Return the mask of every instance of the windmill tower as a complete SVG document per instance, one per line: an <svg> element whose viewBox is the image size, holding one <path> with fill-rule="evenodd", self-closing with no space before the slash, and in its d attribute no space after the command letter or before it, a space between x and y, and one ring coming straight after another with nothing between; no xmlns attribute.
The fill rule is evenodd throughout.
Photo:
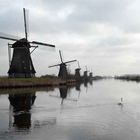
<svg viewBox="0 0 140 140"><path fill-rule="evenodd" d="M86 71L85 69L83 77L84 81L88 81L88 74L87 65L86 67Z"/></svg>
<svg viewBox="0 0 140 140"><path fill-rule="evenodd" d="M58 77L62 79L65 79L66 80L68 76L68 73L66 65L67 66L66 64L69 63L77 61L78 60L73 60L65 62L64 62L62 58L61 51L59 50L60 57L61 63L59 64L54 65L50 66L49 67L49 68L59 66L60 67Z"/></svg>
<svg viewBox="0 0 140 140"><path fill-rule="evenodd" d="M16 41L12 44L7 43L9 44L8 45L9 63L9 68L8 73L9 77L17 78L18 77L23 78L34 77L36 72L34 68L33 63L31 57L31 53L40 45L51 47L56 47L53 45L44 43L36 41L28 41L27 23L26 14L25 8L23 8L24 19L25 37L21 39L17 39L12 37L0 36L1 39L11 40L12 41ZM11 60L11 58L11 48L13 48L13 55ZM34 48L31 52L30 49L32 47Z"/></svg>
<svg viewBox="0 0 140 140"><path fill-rule="evenodd" d="M89 74L89 79L92 80L93 74L91 71Z"/></svg>
<svg viewBox="0 0 140 140"><path fill-rule="evenodd" d="M75 77L76 81L80 81L81 80L80 71L81 70L80 65L78 60L78 68L75 69Z"/></svg>

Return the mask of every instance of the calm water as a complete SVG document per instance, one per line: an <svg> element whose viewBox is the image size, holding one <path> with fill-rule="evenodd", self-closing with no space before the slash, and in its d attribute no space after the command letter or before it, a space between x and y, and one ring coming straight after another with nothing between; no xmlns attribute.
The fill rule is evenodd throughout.
<svg viewBox="0 0 140 140"><path fill-rule="evenodd" d="M140 140L140 84L133 82L126 82L114 80L103 80L101 81L96 81L86 87L83 85L77 88L73 87L70 88L62 87L60 89L56 88L51 90L46 91L46 89L30 90L21 90L1 91L0 98L0 139L3 140L69 140ZM123 105L117 105L117 104L123 96Z"/></svg>

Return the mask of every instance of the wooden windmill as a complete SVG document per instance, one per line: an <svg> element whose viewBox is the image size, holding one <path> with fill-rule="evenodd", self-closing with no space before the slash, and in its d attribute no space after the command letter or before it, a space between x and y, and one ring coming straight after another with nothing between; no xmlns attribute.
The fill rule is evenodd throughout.
<svg viewBox="0 0 140 140"><path fill-rule="evenodd" d="M85 69L83 77L84 81L88 81L88 70L86 65L86 71Z"/></svg>
<svg viewBox="0 0 140 140"><path fill-rule="evenodd" d="M93 73L91 71L89 74L89 78L91 81L93 77Z"/></svg>
<svg viewBox="0 0 140 140"><path fill-rule="evenodd" d="M80 81L81 80L80 71L81 70L80 65L78 60L78 68L75 69L75 77L76 81Z"/></svg>
<svg viewBox="0 0 140 140"><path fill-rule="evenodd" d="M28 41L27 23L25 7L24 9L23 7L24 19L25 37L21 39L17 39L12 37L0 36L1 39L11 40L12 41L16 41L12 44L9 44L8 42L9 58L9 69L8 71L9 77L15 77L13 78L19 77L23 78L34 77L36 72L34 68L33 63L31 57L31 53L40 45L51 47L56 47L53 45L36 41ZM11 58L11 48L13 48L13 55L11 60ZM30 49L32 47L34 48L31 52Z"/></svg>
<svg viewBox="0 0 140 140"><path fill-rule="evenodd" d="M65 79L66 80L68 76L67 67L66 68L67 65L65 64L69 63L77 61L78 60L73 60L65 62L64 62L62 58L61 51L59 50L60 57L61 63L59 64L54 65L50 66L49 67L49 68L53 67L60 66L58 77L62 79Z"/></svg>
<svg viewBox="0 0 140 140"><path fill-rule="evenodd" d="M93 78L93 74L91 69L91 72L89 72L88 80L90 84L91 86L92 84Z"/></svg>

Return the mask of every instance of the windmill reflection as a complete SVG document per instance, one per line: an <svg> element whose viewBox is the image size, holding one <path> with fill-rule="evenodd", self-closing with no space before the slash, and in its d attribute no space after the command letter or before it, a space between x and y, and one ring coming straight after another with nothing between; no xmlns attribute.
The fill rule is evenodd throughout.
<svg viewBox="0 0 140 140"><path fill-rule="evenodd" d="M68 87L66 86L63 86L59 87L60 96L59 94L59 96L57 95L49 95L52 97L57 98L61 98L62 100L61 99L61 104L62 106L65 98L66 100L68 92Z"/></svg>
<svg viewBox="0 0 140 140"><path fill-rule="evenodd" d="M89 80L89 84L92 86L93 85L93 81L91 80Z"/></svg>
<svg viewBox="0 0 140 140"><path fill-rule="evenodd" d="M87 88L88 88L88 81L84 81L84 87Z"/></svg>
<svg viewBox="0 0 140 140"><path fill-rule="evenodd" d="M30 93L16 94L9 94L10 108L10 112L13 113L13 114L14 119L12 123L12 114L10 114L9 119L10 126L12 126L16 128L17 129L29 129L31 126L31 115L30 110L32 105L33 105L36 98L35 93L29 92Z"/></svg>
<svg viewBox="0 0 140 140"><path fill-rule="evenodd" d="M80 91L80 85L76 86L78 87L72 86L61 86L59 87L59 91L60 95L52 95L52 94L49 96L60 99L61 97L61 105L65 104L64 103L64 100L74 101L78 101L79 97L79 93L77 98L68 97L68 95L71 95L71 89L75 87L76 89L76 90Z"/></svg>
<svg viewBox="0 0 140 140"><path fill-rule="evenodd" d="M64 86L59 88L60 94L60 96L62 100L61 101L61 106L63 103L64 99L68 98L67 97L68 91L68 87L66 86L67 87Z"/></svg>
<svg viewBox="0 0 140 140"><path fill-rule="evenodd" d="M81 82L76 82L75 88L77 91L81 91L80 86L81 86Z"/></svg>
<svg viewBox="0 0 140 140"><path fill-rule="evenodd" d="M72 86L73 87L69 86L64 87L66 86L62 87L59 88L60 94L61 99L62 97L61 104L62 106L65 99L66 100L77 102L80 97L80 84L81 83L77 84L76 83L75 88L78 92L79 90L78 95L78 97L74 98L76 97L72 98L74 97L67 97L68 94L69 96L72 92L71 91L71 89L74 87Z"/></svg>

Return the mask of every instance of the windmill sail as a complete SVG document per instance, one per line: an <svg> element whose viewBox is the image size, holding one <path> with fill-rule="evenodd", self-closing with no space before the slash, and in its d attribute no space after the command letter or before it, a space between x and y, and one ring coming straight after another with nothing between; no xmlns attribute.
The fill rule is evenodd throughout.
<svg viewBox="0 0 140 140"><path fill-rule="evenodd" d="M69 61L65 62L65 63L69 63L77 61L78 60L73 60Z"/></svg>
<svg viewBox="0 0 140 140"><path fill-rule="evenodd" d="M60 50L59 49L60 59L63 64L63 62L62 55Z"/></svg>
<svg viewBox="0 0 140 140"><path fill-rule="evenodd" d="M8 37L0 36L1 39L4 39L13 41L17 41L18 39Z"/></svg>
<svg viewBox="0 0 140 140"><path fill-rule="evenodd" d="M38 45L42 45L50 47L55 47L55 45L44 43L36 41L34 41L30 42L30 43Z"/></svg>
<svg viewBox="0 0 140 140"><path fill-rule="evenodd" d="M52 65L47 68L49 68L59 66L62 64L55 64L57 65Z"/></svg>
<svg viewBox="0 0 140 140"><path fill-rule="evenodd" d="M23 9L24 19L24 23L25 33L25 37L27 41L28 39L27 36L28 38L27 29L27 25L26 12L24 7Z"/></svg>
<svg viewBox="0 0 140 140"><path fill-rule="evenodd" d="M64 64L74 62L78 60L70 60L72 61L63 62ZM57 66L60 66L62 63L58 64L49 66L49 68Z"/></svg>

